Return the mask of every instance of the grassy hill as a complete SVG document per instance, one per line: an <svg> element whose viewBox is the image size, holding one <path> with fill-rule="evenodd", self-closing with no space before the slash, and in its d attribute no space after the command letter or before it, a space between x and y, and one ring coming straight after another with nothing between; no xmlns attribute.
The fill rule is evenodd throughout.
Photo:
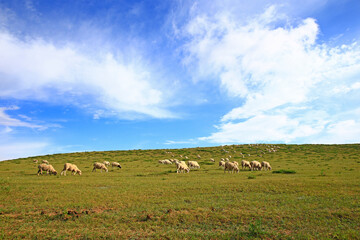
<svg viewBox="0 0 360 240"><path fill-rule="evenodd" d="M0 162L0 239L26 238L87 239L109 238L114 239L140 239L144 238L163 239L308 239L360 239L360 145L280 145L276 152L269 152L270 145L236 145L217 147L182 149L87 152L41 156ZM256 171L242 170L237 174L226 173L218 166L219 158L232 156L231 160L240 162L243 158L240 152L245 155L245 160L269 161L274 171ZM192 170L187 174L177 174L175 165L160 165L157 160L174 158L181 159L180 155L188 156L190 160L197 160L202 168L198 170ZM37 164L32 160L48 160L58 172L57 176L49 175L37 176ZM121 162L122 169L109 168L109 172L92 171L94 161L102 162L106 160ZM59 176L65 162L75 163L82 171L82 176L75 175ZM196 154L201 154L201 159L197 159ZM211 162L209 158L214 158L216 162Z"/></svg>

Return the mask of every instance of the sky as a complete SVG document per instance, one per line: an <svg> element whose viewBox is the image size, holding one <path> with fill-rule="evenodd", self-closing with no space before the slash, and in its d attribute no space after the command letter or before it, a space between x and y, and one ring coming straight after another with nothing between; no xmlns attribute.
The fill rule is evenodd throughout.
<svg viewBox="0 0 360 240"><path fill-rule="evenodd" d="M360 143L360 0L303 0L300 5L296 0L252 0L193 1L181 0L164 1L88 0L11 0L0 0L0 160L57 153L114 150L180 148L254 143L329 144Z"/></svg>

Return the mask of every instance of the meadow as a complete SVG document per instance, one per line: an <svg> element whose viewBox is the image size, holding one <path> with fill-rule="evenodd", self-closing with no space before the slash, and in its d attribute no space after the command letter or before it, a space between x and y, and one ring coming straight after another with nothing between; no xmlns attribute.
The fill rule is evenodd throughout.
<svg viewBox="0 0 360 240"><path fill-rule="evenodd" d="M146 239L360 239L360 145L275 145L281 147L275 152L268 152L269 145L232 145L216 147L177 149L86 152L40 156L0 162L0 239ZM269 161L273 171L256 171L242 170L238 173L226 173L218 166L219 158L232 156L231 160L240 162L244 158L239 154L244 152L245 160ZM181 160L180 155L188 156L190 160L197 160L202 168L185 173L177 174L175 165L160 165L157 160L175 158ZM37 164L32 160L48 160L59 173L55 176L46 174L37 176ZM122 169L109 168L109 172L92 171L93 163L96 162L115 161L121 163ZM59 176L65 162L75 163L82 171L82 175ZM196 154L201 154L201 159L197 159ZM214 158L216 162L211 162L209 158Z"/></svg>

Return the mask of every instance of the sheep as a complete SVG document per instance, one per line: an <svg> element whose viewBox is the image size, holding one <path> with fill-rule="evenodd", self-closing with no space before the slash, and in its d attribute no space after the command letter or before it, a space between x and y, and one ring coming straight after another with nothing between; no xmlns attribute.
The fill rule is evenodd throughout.
<svg viewBox="0 0 360 240"><path fill-rule="evenodd" d="M225 161L221 160L219 163L219 167L225 167Z"/></svg>
<svg viewBox="0 0 360 240"><path fill-rule="evenodd" d="M200 158L202 157L198 154L197 153L197 158L201 159Z"/></svg>
<svg viewBox="0 0 360 240"><path fill-rule="evenodd" d="M120 164L117 162L113 162L112 161L111 166L114 167L122 168Z"/></svg>
<svg viewBox="0 0 360 240"><path fill-rule="evenodd" d="M237 161L233 161L233 163L237 165L238 167L239 165L239 163Z"/></svg>
<svg viewBox="0 0 360 240"><path fill-rule="evenodd" d="M75 165L70 163L65 163L64 166L63 171L62 169L61 175L63 175L63 173L66 177L66 171L71 171L73 175L76 175L77 172L80 176L82 173L80 169L77 169L79 168Z"/></svg>
<svg viewBox="0 0 360 240"><path fill-rule="evenodd" d="M110 166L110 162L106 161L103 162L103 163L106 167L109 166Z"/></svg>
<svg viewBox="0 0 360 240"><path fill-rule="evenodd" d="M170 160L166 159L164 161L163 159L163 164L172 164L172 162Z"/></svg>
<svg viewBox="0 0 360 240"><path fill-rule="evenodd" d="M176 163L177 169L177 173L185 172L185 170L188 174L190 170L190 169L186 164L184 161L177 161Z"/></svg>
<svg viewBox="0 0 360 240"><path fill-rule="evenodd" d="M52 165L48 165L43 163L39 165L38 166L38 170L39 168L37 175L41 174L42 176L42 172L45 171L46 171L48 175L50 172L50 176L52 174L57 175L57 171L54 169Z"/></svg>
<svg viewBox="0 0 360 240"><path fill-rule="evenodd" d="M264 161L260 163L262 164L261 165L264 170L271 170L272 168L270 164L268 162Z"/></svg>
<svg viewBox="0 0 360 240"><path fill-rule="evenodd" d="M260 162L256 161L252 161L250 162L251 170L252 172L254 169L257 170L261 170L262 167Z"/></svg>
<svg viewBox="0 0 360 240"><path fill-rule="evenodd" d="M105 165L105 164L97 162L95 162L93 166L94 166L93 170L91 171L96 171L96 169L101 169L101 173L103 169L104 170L107 172L108 172L108 170L106 166Z"/></svg>
<svg viewBox="0 0 360 240"><path fill-rule="evenodd" d="M49 166L49 162L46 160L42 160L42 163L48 164Z"/></svg>
<svg viewBox="0 0 360 240"><path fill-rule="evenodd" d="M211 163L212 162L214 162L216 161L212 158L210 158Z"/></svg>
<svg viewBox="0 0 360 240"><path fill-rule="evenodd" d="M226 162L225 164L224 173L227 171L231 171L233 173L234 171L239 172L239 170L238 165L232 162Z"/></svg>
<svg viewBox="0 0 360 240"><path fill-rule="evenodd" d="M172 164L172 161L171 161L167 159L163 160L159 160L159 163L164 164Z"/></svg>
<svg viewBox="0 0 360 240"><path fill-rule="evenodd" d="M245 167L245 170L247 166L248 167L250 171L251 167L250 162L245 160L243 160L242 159L241 164L243 170Z"/></svg>
<svg viewBox="0 0 360 240"><path fill-rule="evenodd" d="M38 160L36 159L33 160L34 163L38 163Z"/></svg>
<svg viewBox="0 0 360 240"><path fill-rule="evenodd" d="M189 168L200 168L200 164L199 166L198 162L194 161L188 161L188 164Z"/></svg>

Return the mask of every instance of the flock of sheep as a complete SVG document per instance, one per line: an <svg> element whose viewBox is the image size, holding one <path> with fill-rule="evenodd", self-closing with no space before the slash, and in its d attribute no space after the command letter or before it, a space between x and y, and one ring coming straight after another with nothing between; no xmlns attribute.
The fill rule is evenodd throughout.
<svg viewBox="0 0 360 240"><path fill-rule="evenodd" d="M199 162L195 161L188 161L187 165L185 161L180 161L176 159L166 159L157 161L162 164L171 164L175 163L176 165L177 173L185 172L189 172L191 168L200 168ZM241 166L243 170L247 168L252 171L265 170L272 170L270 163L266 161L258 162L260 161L251 161L241 160ZM233 156L229 155L225 158L221 158L219 162L219 167L223 167L225 172L231 172L231 173L240 171L239 167L239 163L236 161L229 161ZM259 150L257 157L262 157L266 154L265 151L270 152L268 153L275 152L281 147L270 145L265 149ZM227 150L224 148L221 149L226 153L229 154L231 150L235 153L237 152L232 148ZM245 158L246 155L249 157L252 155L246 154L240 153L240 157ZM249 144L250 148L259 146L259 144ZM180 158L190 159L187 156L179 155ZM164 152L174 157L176 156L171 152ZM201 159L200 153L195 155L199 159ZM211 163L216 161L212 158L210 158Z"/></svg>
<svg viewBox="0 0 360 240"><path fill-rule="evenodd" d="M200 169L200 164L196 161L190 161L187 156L179 155L182 158L188 160L187 165L185 161L180 161L176 159L171 159L159 160L158 162L162 164L171 164L175 163L177 173L189 173L191 168L195 168ZM247 168L252 171L257 170L273 170L269 162L263 161L261 163L258 161L250 161L242 160L241 163L242 170L247 169ZM225 172L235 172L239 173L239 163L236 161L229 161L232 156L228 155L228 158L221 158L219 162L219 167L223 167ZM105 161L102 163L96 161L93 165L93 172L100 168L101 171L109 172L107 167L111 165L113 167L121 168L121 165L117 162L111 162ZM42 163L38 167L38 175L43 173L44 170L47 174L52 174L56 175L57 173L53 166L49 164L48 160L42 160ZM78 174L81 175L82 173L80 169L74 164L69 163L65 163L61 174L66 176L66 172L69 171L74 175ZM265 150L269 152L276 152L279 147L273 146ZM200 153L195 156L199 159L201 159ZM261 151L260 158L266 152ZM211 163L216 161L212 158L210 158ZM170 154L174 157L175 155L170 152L165 152ZM241 153L242 158L245 158L245 154ZM227 153L230 151L223 149L222 150ZM36 163L39 161L35 160L33 161ZM235 154L236 152L234 149L233 151ZM249 145L250 147L253 145ZM250 154L247 155L250 156Z"/></svg>
<svg viewBox="0 0 360 240"><path fill-rule="evenodd" d="M175 163L177 171L177 173L185 172L189 173L190 169L192 168L196 168L200 169L200 164L196 161L188 161L187 165L185 161L180 161L176 159L166 159L164 160L159 160L158 163L165 164L171 164ZM252 161L250 162L242 159L241 164L243 170L247 168L252 171L257 170L272 170L272 168L269 162L263 161L261 163L257 161ZM223 167L224 168L224 172L228 171L229 172L239 172L239 163L236 161L232 161L232 163L229 159L225 160L224 161L223 159L219 161L219 167ZM214 161L211 157L210 161Z"/></svg>
<svg viewBox="0 0 360 240"><path fill-rule="evenodd" d="M57 175L57 172L53 166L49 164L50 163L46 160L42 160L42 164L38 165L38 170L37 175L41 174L42 176L44 170L48 175L49 174ZM65 163L61 175L65 175L66 177L66 172L68 171L72 172L73 175L79 174L81 176L82 172L75 164L69 163ZM91 171L96 171L96 169L104 170L108 173L108 169L107 166L110 166L110 163L111 162L105 161L103 163L95 162L93 165L93 170ZM121 165L117 162L112 162L111 165L112 167L116 167L121 168ZM35 160L33 161L36 163L39 161Z"/></svg>

